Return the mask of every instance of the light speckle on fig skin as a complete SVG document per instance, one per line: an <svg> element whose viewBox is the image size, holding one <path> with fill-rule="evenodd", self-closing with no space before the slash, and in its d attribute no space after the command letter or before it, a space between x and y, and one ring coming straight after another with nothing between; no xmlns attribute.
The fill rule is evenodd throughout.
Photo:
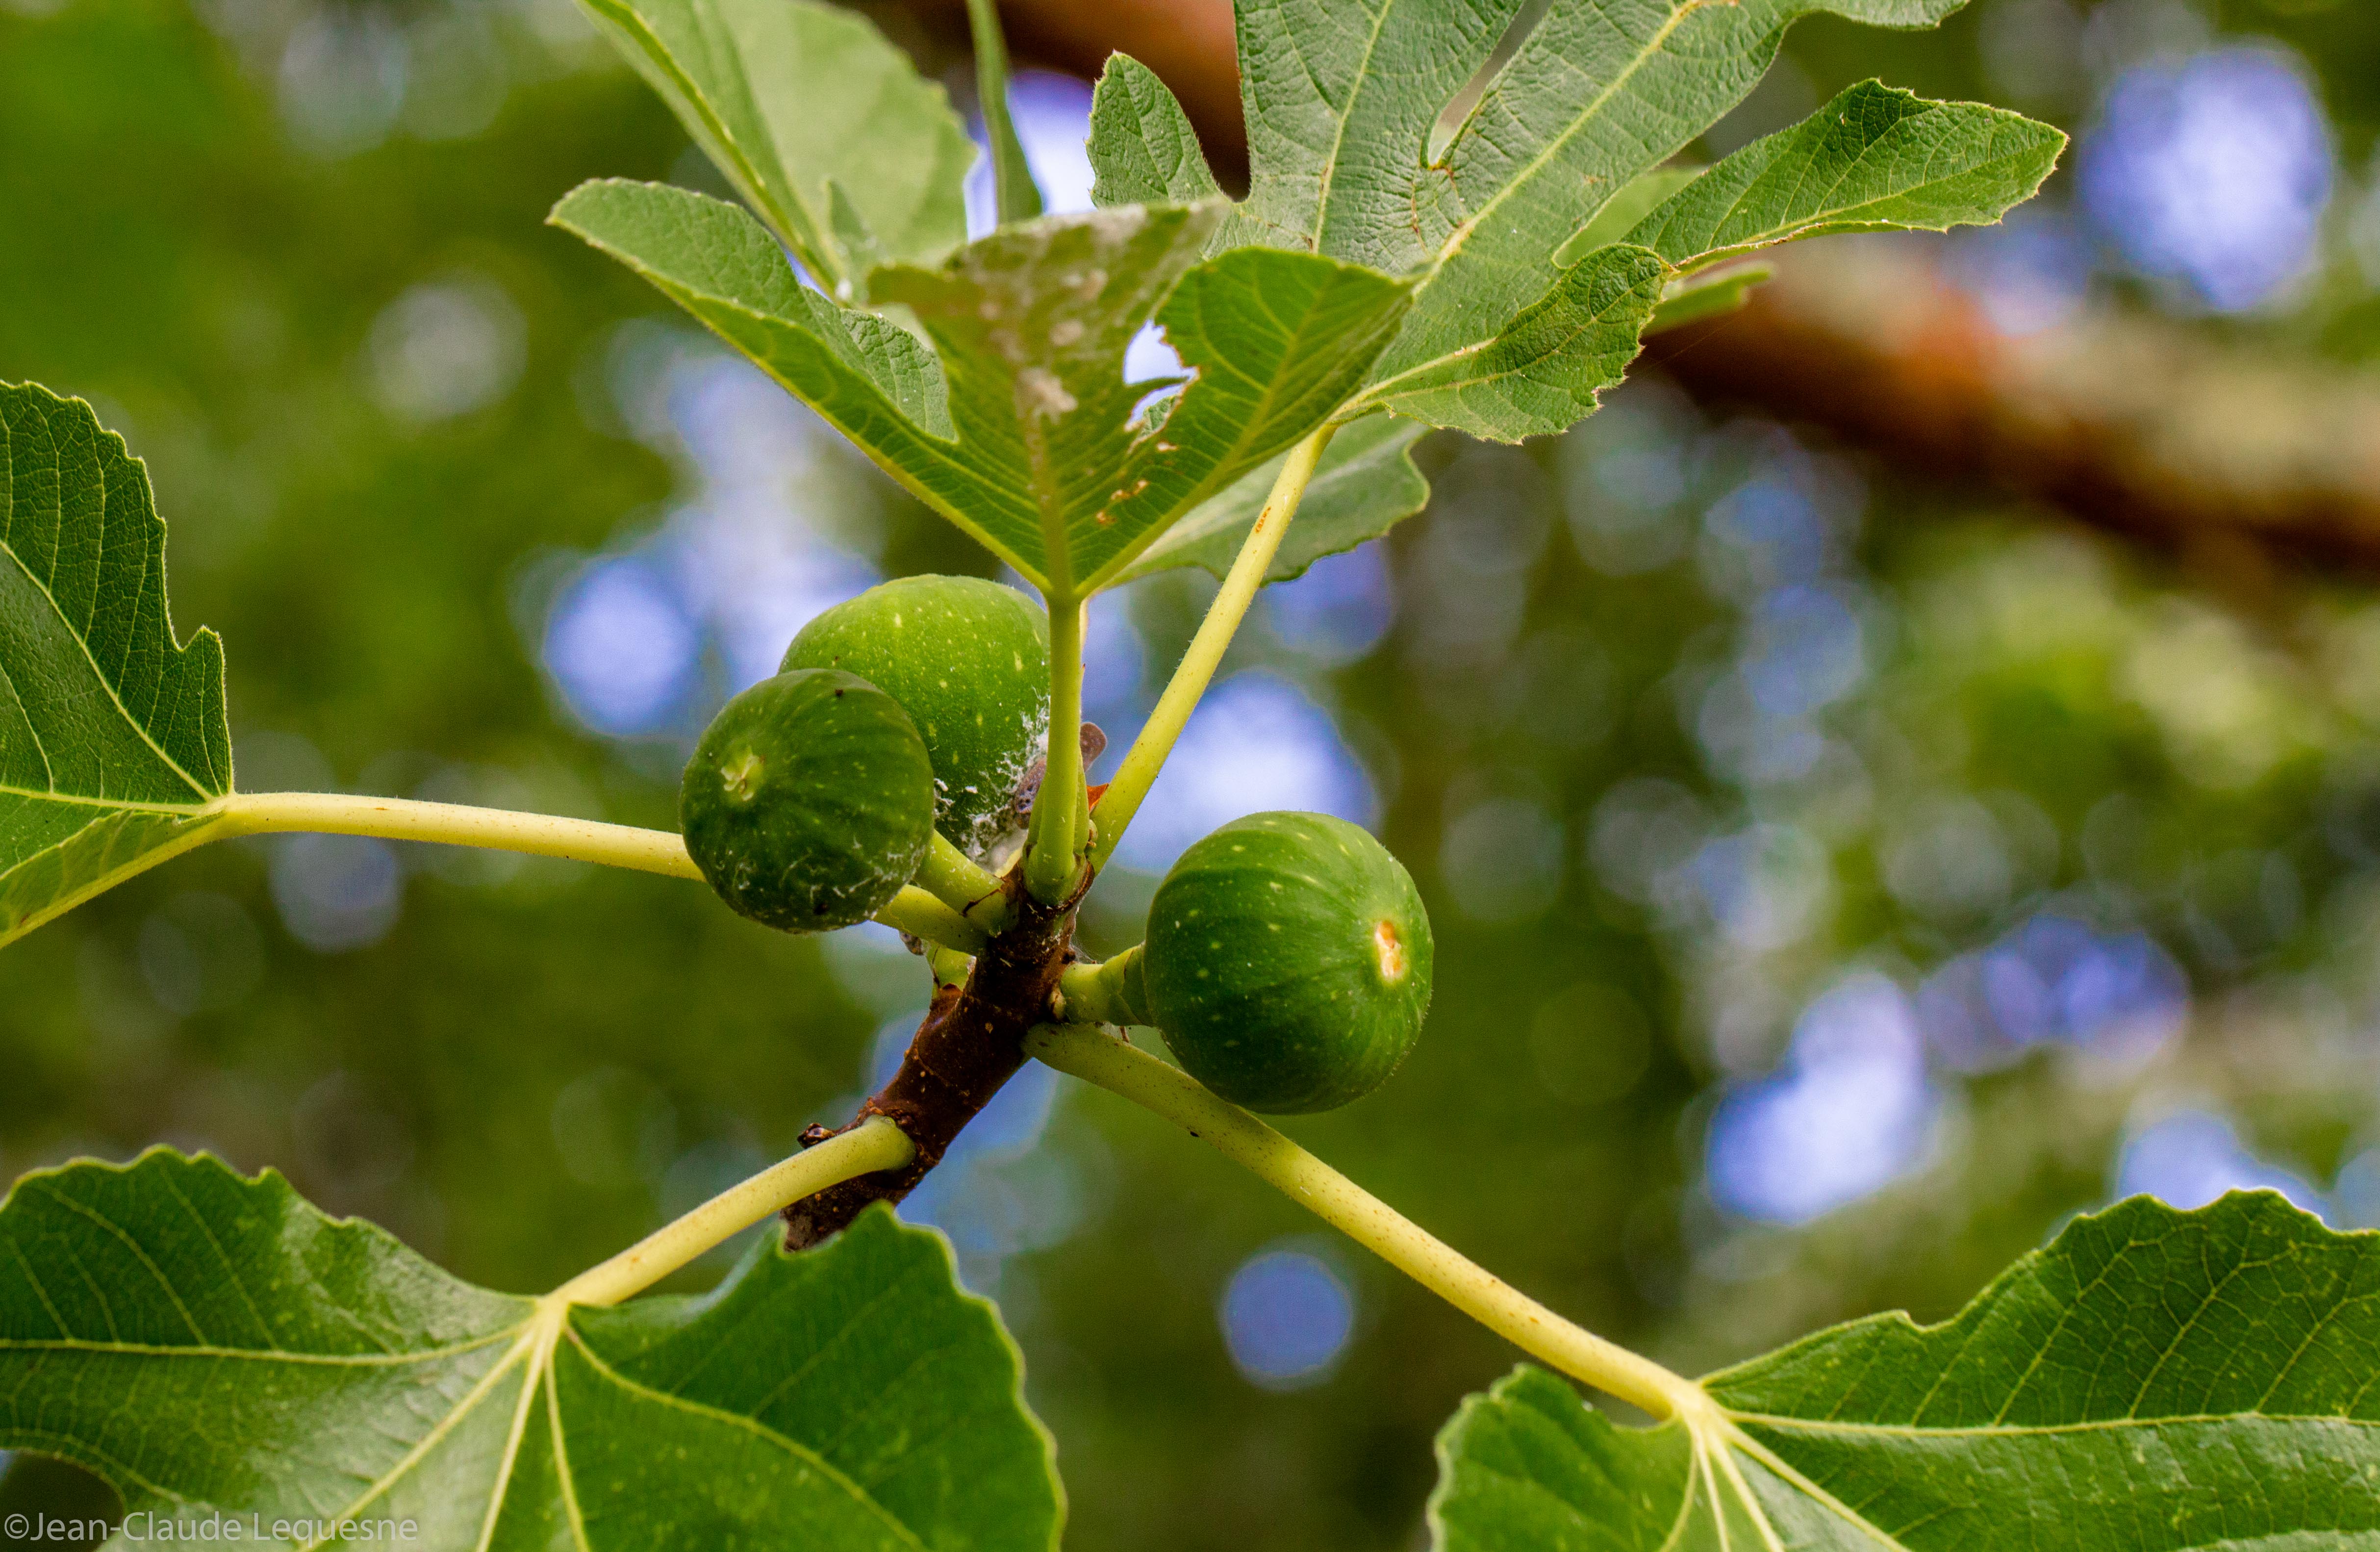
<svg viewBox="0 0 2380 1552"><path fill-rule="evenodd" d="M749 804L754 798L766 768L765 762L756 751L747 748L736 758L722 765L721 771L723 787L730 799L739 804Z"/></svg>

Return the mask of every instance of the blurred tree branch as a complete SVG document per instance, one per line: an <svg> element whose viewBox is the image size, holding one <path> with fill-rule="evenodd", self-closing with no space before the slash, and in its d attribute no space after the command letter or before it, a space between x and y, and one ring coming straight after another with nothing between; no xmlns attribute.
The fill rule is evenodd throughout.
<svg viewBox="0 0 2380 1552"><path fill-rule="evenodd" d="M1985 485L2054 507L2090 524L2151 541L2227 572L2267 557L2380 576L2380 381L2283 351L2220 344L2188 325L2116 309L2094 310L2027 336L2000 333L1974 297L1941 273L1937 241L1857 239L1814 245L1781 261L1779 277L1742 312L1654 338L1645 359L1699 399L1811 425L1877 454L1907 475L1952 486Z"/></svg>
<svg viewBox="0 0 2380 1552"><path fill-rule="evenodd" d="M1220 181L1232 189L1245 188L1247 151L1240 103L1232 0L1004 0L1000 8L1012 52L1019 61L1096 79L1111 52L1130 55L1155 71L1180 99L1204 143ZM856 8L868 11L933 68L968 47L965 0L857 0Z"/></svg>
<svg viewBox="0 0 2380 1552"><path fill-rule="evenodd" d="M1737 407L1815 428L1869 451L1908 477L1956 487L1980 486L2044 503L2088 524L2173 549L2236 585L2280 560L2380 576L2380 382L2312 360L2216 343L2187 324L2106 310L2019 339L1998 333L1975 300L1937 271L1938 243L1836 241L1786 256L1779 278L1742 312L1655 338L1645 359L1711 408ZM1002 8L1020 58L1095 79L1110 52L1127 52L1151 67L1182 99L1226 186L1244 186L1247 171L1230 0L1006 0ZM965 49L964 0L875 0L868 8L937 49Z"/></svg>

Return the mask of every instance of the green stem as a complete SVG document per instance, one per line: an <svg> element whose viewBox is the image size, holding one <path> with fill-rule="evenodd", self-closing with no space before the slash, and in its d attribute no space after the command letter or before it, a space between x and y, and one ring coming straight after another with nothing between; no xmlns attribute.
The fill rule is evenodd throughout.
<svg viewBox="0 0 2380 1552"><path fill-rule="evenodd" d="M213 807L225 821L206 840L273 833L333 833L506 851L593 863L694 880L703 878L678 834L601 822L453 805L337 794L233 794ZM989 928L981 915L967 920L926 891L910 886L877 919L920 938L973 954L982 951Z"/></svg>
<svg viewBox="0 0 2380 1552"><path fill-rule="evenodd" d="M1081 746L1084 621L1083 605L1071 597L1061 593L1049 599L1052 678L1051 712L1044 775L1035 800L1024 867L1026 886L1037 901L1049 905L1062 904L1072 896L1082 870L1084 833L1087 821Z"/></svg>
<svg viewBox="0 0 2380 1552"><path fill-rule="evenodd" d="M335 794L236 794L220 804L232 835L298 832L336 833L501 850L596 863L691 879L701 878L678 834L606 823L453 805Z"/></svg>
<svg viewBox="0 0 2380 1552"><path fill-rule="evenodd" d="M876 914L874 920L932 944L970 955L980 954L989 944L989 935L935 896L914 885L904 887L892 902Z"/></svg>
<svg viewBox="0 0 2380 1552"><path fill-rule="evenodd" d="M928 856L916 878L917 884L983 930L995 933L1007 924L1011 904L1001 880L969 857L938 831L933 833Z"/></svg>
<svg viewBox="0 0 2380 1552"><path fill-rule="evenodd" d="M910 1139L890 1119L880 1116L790 1158L733 1187L615 1256L565 1283L549 1297L557 1303L602 1307L616 1304L647 1290L735 1235L798 1201L850 1178L905 1167L916 1154Z"/></svg>
<svg viewBox="0 0 2380 1552"><path fill-rule="evenodd" d="M1184 1127L1303 1205L1464 1313L1549 1365L1659 1417L1693 1413L1704 1395L1694 1382L1571 1323L1471 1262L1273 1129L1215 1096L1177 1069L1093 1027L1042 1025L1026 1037L1026 1050L1047 1064L1110 1090Z"/></svg>
<svg viewBox="0 0 2380 1552"><path fill-rule="evenodd" d="M929 971L939 988L963 986L969 977L975 962L973 957L938 944L929 944L927 956Z"/></svg>
<svg viewBox="0 0 2380 1552"><path fill-rule="evenodd" d="M1014 125L1009 98L1007 53L995 0L967 0L976 62L978 97L994 172L999 223L1004 224L1038 216L1045 208Z"/></svg>
<svg viewBox="0 0 2380 1552"><path fill-rule="evenodd" d="M1160 770L1174 744L1208 685L1266 576L1283 537L1335 428L1327 425L1299 443L1290 455L1264 506L1179 666L1099 805L1090 863L1095 871L1104 867Z"/></svg>
<svg viewBox="0 0 2380 1552"><path fill-rule="evenodd" d="M1105 963L1079 963L1066 966L1060 975L1057 1012L1066 1023L1147 1026L1154 1022L1148 1009L1143 945L1135 945Z"/></svg>

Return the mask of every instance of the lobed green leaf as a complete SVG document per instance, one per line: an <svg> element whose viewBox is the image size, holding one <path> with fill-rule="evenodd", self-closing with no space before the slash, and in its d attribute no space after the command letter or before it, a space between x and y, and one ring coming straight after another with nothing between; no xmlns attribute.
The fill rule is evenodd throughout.
<svg viewBox="0 0 2380 1552"><path fill-rule="evenodd" d="M265 1529L264 1545L317 1545L326 1522L412 1522L419 1545L476 1548L833 1547L859 1552L1050 1552L1062 1517L1050 1440L1021 1402L1019 1357L990 1305L957 1288L945 1242L875 1210L828 1246L794 1257L765 1239L715 1293L593 1310L492 1293L450 1278L371 1225L324 1218L274 1174L243 1180L215 1160L155 1150L128 1167L82 1164L25 1177L0 1205L0 1446L69 1459L112 1482L134 1513L149 1510L183 1525L221 1514Z"/></svg>
<svg viewBox="0 0 2380 1552"><path fill-rule="evenodd" d="M1178 102L1155 73L1126 55L1111 55L1094 90L1087 146L1095 172L1093 198L1102 207L1151 203L1194 203L1221 195L1194 128Z"/></svg>
<svg viewBox="0 0 2380 1552"><path fill-rule="evenodd" d="M1973 103L1930 102L1871 79L1849 88L1799 125L1753 142L1709 168L1647 213L1623 240L1653 250L1681 271L1696 269L1783 241L1827 233L1924 229L1991 223L2037 190L2067 142L2062 132L2009 112Z"/></svg>
<svg viewBox="0 0 2380 1552"><path fill-rule="evenodd" d="M740 194L822 285L847 299L862 298L868 270L881 261L935 260L965 240L963 180L978 153L941 86L921 79L906 57L868 20L821 0L583 0L599 27L654 89Z"/></svg>
<svg viewBox="0 0 2380 1552"><path fill-rule="evenodd" d="M1640 247L1615 245L1598 249L1562 273L1546 297L1516 316L1494 336L1381 380L1366 391L1360 402L1383 406L1400 415L1492 440L1509 442L1563 430L1592 414L1603 390L1618 384L1640 348L1641 336L1661 299L1670 271L1658 256Z"/></svg>
<svg viewBox="0 0 2380 1552"><path fill-rule="evenodd" d="M1055 596L1091 591L1135 570L1170 527L1315 428L1378 411L1507 442L1567 429L1621 378L1642 333L1739 304L1756 274L1689 286L1682 273L1799 235L1989 220L2036 188L2063 142L2056 130L1974 105L1931 103L1869 83L1700 176L1663 164L1741 100L1772 62L1790 22L1817 11L1888 26L1930 26L1960 0L1554 0L1522 39L1507 36L1531 0L1238 0L1239 54L1253 166L1249 199L1222 200L1186 115L1153 72L1115 55L1095 91L1088 146L1104 215L1019 223L938 261L957 237L948 109L869 28L809 0L588 0L751 204L829 293L817 297L778 273L761 233L686 194L592 185L558 206L555 218L638 269L804 397L913 490ZM1156 425L1120 380L1123 346L1155 315L1195 377ZM933 341L932 357L886 321L843 304L898 308ZM1237 523L1229 502L1192 522L1202 535ZM1333 271L1235 259L1271 249ZM1402 502L1391 474L1376 512Z"/></svg>
<svg viewBox="0 0 2380 1552"><path fill-rule="evenodd" d="M81 400L65 400L36 385L0 385L0 946L127 877L200 843L220 825L213 805L231 791L232 765L220 640L203 629L185 647L174 636L165 589L164 537L144 467Z"/></svg>
<svg viewBox="0 0 2380 1552"><path fill-rule="evenodd" d="M2015 1264L1951 1321L1925 1328L1895 1314L1840 1326L1700 1382L1707 1405L1654 1429L1623 1429L1586 1408L1565 1384L1527 1368L1467 1403L1440 1438L1442 1476L1430 1510L1441 1552L1533 1552L1743 1546L1947 1552L1953 1548L2022 1546L2047 1552L2380 1546L2380 1235L2335 1233L2268 1192L2184 1213L2142 1197L2071 1223L2052 1244Z"/></svg>
<svg viewBox="0 0 2380 1552"><path fill-rule="evenodd" d="M932 352L898 327L803 286L757 221L737 208L665 186L607 181L586 185L558 204L552 219L637 269L845 433L912 490L1048 591L1082 594L1107 584L1175 520L1324 423L1359 384L1408 305L1404 285L1360 268L1310 256L1245 250L1200 262L1200 250L1222 212L1221 204L1136 207L1018 224L961 249L937 269L898 264L875 273L872 295L908 310L933 343ZM1158 418L1135 414L1149 386L1123 381L1125 349L1154 316L1194 375Z"/></svg>
<svg viewBox="0 0 2380 1552"><path fill-rule="evenodd" d="M1593 409L1596 388L1614 380L1612 328L1625 318L1585 306L1594 287L1572 273L1597 251L1624 240L1686 269L1799 235L1991 219L2036 187L2063 142L2056 131L1995 110L1927 103L1876 86L1852 89L1803 127L1738 153L1679 191L1687 173L1661 165L1742 99L1773 60L1788 24L1815 11L1888 26L1930 26L1958 6L1949 0L1556 0L1489 78L1478 79L1527 0L1241 0L1238 41L1252 159L1251 192L1217 237L1218 246L1261 245L1314 252L1416 278L1415 305L1358 403L1501 440L1560 430ZM1187 120L1148 72L1111 64L1096 112L1090 147L1100 198L1139 198L1205 172L1179 151ZM1744 282L1664 318L1663 323L1742 298ZM1630 229L1663 197L1660 240ZM1685 246L1697 219L1716 246Z"/></svg>

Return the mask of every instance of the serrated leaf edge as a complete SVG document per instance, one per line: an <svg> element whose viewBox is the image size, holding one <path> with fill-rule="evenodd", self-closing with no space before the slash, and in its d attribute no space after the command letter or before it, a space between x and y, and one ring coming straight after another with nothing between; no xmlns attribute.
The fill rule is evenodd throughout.
<svg viewBox="0 0 2380 1552"><path fill-rule="evenodd" d="M782 1449L844 1489L909 1546L929 1552L925 1543L881 1502L810 1448L747 1416L666 1394L625 1376L589 1348L573 1319L583 1309L551 1294L535 1298L489 1293L521 1305L523 1319L470 1340L417 1352L342 1357L223 1347L0 1339L0 1352L80 1351L163 1358L227 1359L333 1367L396 1367L455 1357L509 1341L513 1345L409 1450L337 1514L324 1517L327 1525L356 1520L432 1452L526 1360L520 1402L490 1496L490 1512L475 1549L485 1552L499 1524L528 1425L541 1392L553 1433L557 1479L579 1548L590 1549L570 1471L555 1380L554 1353L565 1339L606 1381L645 1398L744 1429ZM369 1219L324 1214L271 1166L247 1176L210 1151L189 1154L158 1144L122 1162L85 1158L28 1171L0 1194L0 1215L26 1193L80 1171L129 1176L160 1159L218 1170L241 1185L268 1192L315 1215L333 1231L357 1234L410 1256L403 1243ZM1056 1502L1050 1547L1056 1552L1062 1534L1066 1506L1054 1435L1026 1402L1023 1352L990 1302L959 1281L954 1251L941 1231L900 1223L899 1228L929 1235L958 1302L988 1316L1012 1364L1011 1396L1040 1440ZM178 1501L178 1496L64 1437L55 1452L87 1464L110 1479L163 1499ZM48 1199L82 1217L99 1220L88 1206L50 1191ZM456 1286L470 1287L425 1259L427 1272ZM725 1294L733 1280L693 1302L706 1304ZM30 1286L64 1328L37 1278ZM299 1552L316 1552L325 1542L304 1543ZM880 1205L869 1215L892 1217L890 1206ZM179 1308L179 1295L166 1283L168 1294Z"/></svg>

